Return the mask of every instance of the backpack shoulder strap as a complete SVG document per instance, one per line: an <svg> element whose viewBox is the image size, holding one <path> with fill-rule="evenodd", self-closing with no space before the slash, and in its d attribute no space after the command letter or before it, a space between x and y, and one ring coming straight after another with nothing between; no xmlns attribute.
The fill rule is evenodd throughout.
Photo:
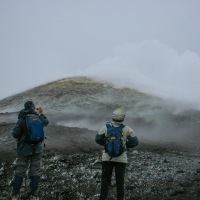
<svg viewBox="0 0 200 200"><path fill-rule="evenodd" d="M107 122L106 125L107 129L108 128L114 127L113 126L111 122Z"/></svg>
<svg viewBox="0 0 200 200"><path fill-rule="evenodd" d="M123 130L122 130L125 126L126 125L122 124L118 127L117 126L117 130L119 130L121 135L122 138L123 136Z"/></svg>
<svg viewBox="0 0 200 200"><path fill-rule="evenodd" d="M112 123L111 122L107 122L106 125L107 129L109 127L113 127ZM122 124L121 123L119 127L123 129L126 125Z"/></svg>
<svg viewBox="0 0 200 200"><path fill-rule="evenodd" d="M122 129L127 125L121 124L119 127Z"/></svg>

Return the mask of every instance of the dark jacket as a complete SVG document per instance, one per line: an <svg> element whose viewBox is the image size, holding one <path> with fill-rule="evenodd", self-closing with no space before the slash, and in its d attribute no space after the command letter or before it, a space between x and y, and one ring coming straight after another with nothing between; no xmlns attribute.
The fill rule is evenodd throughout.
<svg viewBox="0 0 200 200"><path fill-rule="evenodd" d="M43 149L43 147L42 142L38 143L33 145L26 142L27 129L26 122L25 117L26 119L26 115L31 114L37 114L35 111L27 109L24 109L20 111L18 116L18 120L14 128L12 133L13 137L17 139L17 156L20 157L32 155L36 153L42 153ZM43 113L42 115L41 113L40 118L44 126L48 125L49 122L47 118Z"/></svg>

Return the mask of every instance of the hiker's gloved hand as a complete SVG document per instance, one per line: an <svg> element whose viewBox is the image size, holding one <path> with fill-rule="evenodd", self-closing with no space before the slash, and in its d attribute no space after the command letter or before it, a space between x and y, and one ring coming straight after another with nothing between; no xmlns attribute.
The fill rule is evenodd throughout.
<svg viewBox="0 0 200 200"><path fill-rule="evenodd" d="M39 115L43 114L43 110L40 106L38 109L37 107L37 112Z"/></svg>

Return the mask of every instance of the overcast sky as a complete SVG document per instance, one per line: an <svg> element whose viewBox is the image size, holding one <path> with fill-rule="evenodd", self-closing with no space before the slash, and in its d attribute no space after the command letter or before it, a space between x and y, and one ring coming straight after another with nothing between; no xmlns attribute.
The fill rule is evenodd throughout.
<svg viewBox="0 0 200 200"><path fill-rule="evenodd" d="M0 95L0 99L39 85L62 78L79 75L88 75L102 78L106 80L110 80L119 85L123 85L139 89L143 91L163 97L178 100L183 100L189 104L200 106L200 11L200 0L98 0L10 0L0 0L0 82L1 88Z"/></svg>

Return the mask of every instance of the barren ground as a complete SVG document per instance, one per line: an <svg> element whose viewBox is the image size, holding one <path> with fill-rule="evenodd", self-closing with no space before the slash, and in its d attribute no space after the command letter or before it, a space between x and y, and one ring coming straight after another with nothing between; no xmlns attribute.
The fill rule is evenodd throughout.
<svg viewBox="0 0 200 200"><path fill-rule="evenodd" d="M126 190L126 200L153 200L157 199L164 200L195 200L200 199L200 167L199 146L176 145L175 143L163 143L157 144L141 142L138 147L129 151L129 163L127 166L125 186ZM41 200L58 199L63 200L67 199L74 200L84 199L93 200L98 199L98 195L100 190L101 166L101 161L100 157L102 148L95 144L94 139L96 132L85 129L64 127L60 126L50 126L46 129L47 135L46 146L43 158L40 187L39 191ZM0 200L9 199L11 190L10 183L14 174L15 164L14 166L15 154L15 141L11 136L11 131L14 124L1 124L0 139L1 150L0 157ZM113 174L112 187L110 188L109 199L116 199L116 191L114 175ZM22 189L22 199L27 199L28 185L28 179L26 179Z"/></svg>

